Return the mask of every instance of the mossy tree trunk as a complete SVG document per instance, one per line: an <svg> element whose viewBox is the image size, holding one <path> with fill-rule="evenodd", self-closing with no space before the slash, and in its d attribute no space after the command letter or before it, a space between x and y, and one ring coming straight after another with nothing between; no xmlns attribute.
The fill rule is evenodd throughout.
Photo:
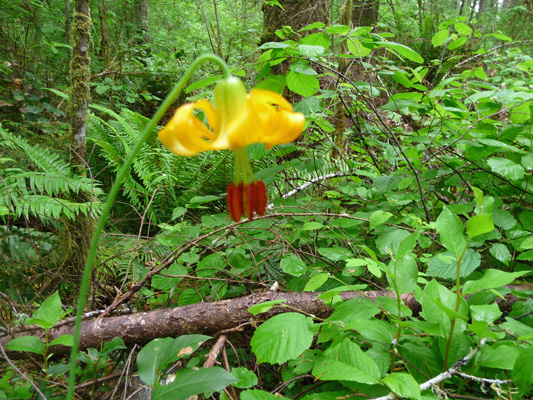
<svg viewBox="0 0 533 400"><path fill-rule="evenodd" d="M353 7L352 20L353 26L371 26L377 23L379 16L379 0L357 0L353 2Z"/></svg>
<svg viewBox="0 0 533 400"><path fill-rule="evenodd" d="M282 26L291 26L294 32L314 22L328 22L328 0L278 0L282 6L283 10L279 7L275 5L271 6L264 4L262 6L264 20L263 31L260 42L262 43L276 41L280 39L275 35L275 31L282 28Z"/></svg>
<svg viewBox="0 0 533 400"><path fill-rule="evenodd" d="M71 132L71 162L76 172L83 175L87 175L88 165L86 157L86 137L88 105L90 100L90 90L89 86L90 74L90 61L89 52L91 20L89 5L89 0L75 0L74 13L74 20L72 30L72 42L73 46L70 67L70 110ZM91 240L94 222L89 213L87 217L80 215L73 219L65 222L65 228L60 237L60 242L63 247L64 258L66 262L66 272L70 275L72 283L76 284L81 279ZM89 202L92 198L92 193L79 193L77 201Z"/></svg>

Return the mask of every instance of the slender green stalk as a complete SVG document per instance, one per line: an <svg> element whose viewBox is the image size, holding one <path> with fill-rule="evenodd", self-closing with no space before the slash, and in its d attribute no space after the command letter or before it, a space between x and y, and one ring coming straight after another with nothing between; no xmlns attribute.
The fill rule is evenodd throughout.
<svg viewBox="0 0 533 400"><path fill-rule="evenodd" d="M80 287L73 336L73 345L71 350L70 365L67 400L72 400L74 396L75 383L76 379L76 369L82 317L90 281L91 272L95 261L99 240L104 228L112 206L124 179L128 176L131 165L144 144L152 133L161 119L188 82L199 65L206 62L213 62L219 66L222 70L225 78L231 76L231 72L223 60L219 57L213 54L207 54L199 57L192 63L183 76L168 95L144 129L139 140L127 157L123 165L117 174L98 223L94 232Z"/></svg>
<svg viewBox="0 0 533 400"><path fill-rule="evenodd" d="M460 286L460 269L462 261L467 250L471 239L469 237L466 242L465 246L461 254L457 260L456 290L457 297L456 300L456 305L454 311L457 313L459 310L462 297ZM443 371L446 371L448 362L450 348L456 322L456 318L452 318L449 336L447 340L445 354L444 362Z"/></svg>

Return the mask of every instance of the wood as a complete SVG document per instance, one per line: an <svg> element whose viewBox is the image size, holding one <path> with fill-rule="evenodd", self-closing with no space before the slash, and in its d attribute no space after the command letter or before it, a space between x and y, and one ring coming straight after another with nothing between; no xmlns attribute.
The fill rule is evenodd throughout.
<svg viewBox="0 0 533 400"><path fill-rule="evenodd" d="M321 293L279 293L267 291L242 297L209 303L204 302L180 307L105 318L82 322L80 341L80 350L91 348L100 348L102 344L116 337L121 337L126 345L143 344L156 338L167 337L177 337L181 335L194 333L212 335L246 324L254 326L272 316L284 312L294 312L294 308L314 317L327 318L334 310L317 297ZM253 305L277 299L286 299L285 304L292 308L277 307L266 313L254 317L246 310ZM349 292L341 294L342 299L365 298L373 301L379 297L396 297L394 293L386 290L379 291ZM0 345L4 347L12 338L29 335L44 337L44 331L40 329L19 331L9 336L4 333L0 338ZM59 323L59 328L52 328L49 333L50 342L59 336L72 334L73 325ZM417 315L421 306L415 299L412 293L401 295L404 304ZM496 301L502 310L509 310L517 299L514 295L507 295L505 300L498 298ZM68 355L70 348L63 346L52 346L49 350L57 356ZM7 350L8 356L13 359L26 358L26 354Z"/></svg>

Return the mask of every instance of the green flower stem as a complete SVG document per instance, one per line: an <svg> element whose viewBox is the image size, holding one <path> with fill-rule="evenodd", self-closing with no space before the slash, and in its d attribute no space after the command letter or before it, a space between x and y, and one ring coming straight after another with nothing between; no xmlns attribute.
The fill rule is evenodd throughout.
<svg viewBox="0 0 533 400"><path fill-rule="evenodd" d="M468 249L471 238L467 239L465 246L461 254L457 260L456 290L456 305L454 311L457 313L459 310L462 298L462 295L460 287L460 272L461 264L467 249ZM450 348L456 322L456 318L452 318L449 336L447 341L446 346L444 361L443 372L447 371L447 367L448 361Z"/></svg>
<svg viewBox="0 0 533 400"><path fill-rule="evenodd" d="M253 171L249 161L248 155L246 147L241 147L234 150L235 157L234 161L235 167L235 177L234 182L237 186L242 180L245 186L246 185L251 182L255 182Z"/></svg>
<svg viewBox="0 0 533 400"><path fill-rule="evenodd" d="M99 240L105 225L114 201L123 182L129 173L130 167L133 161L146 141L153 132L158 123L191 78L193 74L200 64L210 61L218 65L223 71L224 78L231 77L231 72L225 62L219 57L213 54L207 54L199 57L193 62L173 89L168 95L144 129L138 142L129 154L117 175L104 207L100 218L94 232L80 287L73 336L73 345L71 350L70 365L67 400L73 400L76 378L76 369L82 317L90 281L91 272L95 261Z"/></svg>

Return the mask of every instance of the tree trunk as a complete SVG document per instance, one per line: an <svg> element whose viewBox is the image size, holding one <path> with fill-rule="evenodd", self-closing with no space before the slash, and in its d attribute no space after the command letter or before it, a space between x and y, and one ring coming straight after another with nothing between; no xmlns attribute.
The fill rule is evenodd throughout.
<svg viewBox="0 0 533 400"><path fill-rule="evenodd" d="M106 70L109 70L109 47L110 43L109 38L109 30L107 12L107 5L105 4L105 0L100 0L99 3L100 32L101 33L100 48L100 54L101 58L105 61L106 66Z"/></svg>
<svg viewBox="0 0 533 400"><path fill-rule="evenodd" d="M376 24L378 20L379 16L379 0L357 0L354 1L352 17L352 22L354 26L371 26Z"/></svg>
<svg viewBox="0 0 533 400"><path fill-rule="evenodd" d="M133 11L133 20L134 20L137 32L136 33L138 37L136 41L140 44L144 44L152 41L149 35L148 16L148 4L147 0L134 0Z"/></svg>
<svg viewBox="0 0 533 400"><path fill-rule="evenodd" d="M268 291L237 298L208 303L204 302L173 308L86 321L82 323L80 341L80 350L91 348L100 348L102 344L116 337L121 337L126 345L143 344L160 337L177 337L181 335L194 333L212 335L228 329L236 328L243 325L251 327L276 314L298 310L306 314L321 318L327 318L333 310L317 297L321 293L279 293ZM30 335L44 338L45 332L37 327L21 327L11 331L11 336L0 336L0 345L4 347L12 338ZM340 295L344 300L360 298L364 298L374 301L380 297L395 297L395 293L387 290L380 291L352 292L345 292ZM248 308L257 304L278 299L285 299L284 305L289 307L279 307L254 317L248 312ZM73 334L72 320L67 323L60 323L48 331L48 340L51 341L62 335ZM515 296L509 293L504 299L498 297L495 301L503 312L509 312L515 302L520 300ZM412 293L400 295L404 304L412 310L415 316L420 310L420 305L415 299ZM49 352L59 356L69 354L70 348L63 346L51 346ZM25 358L26 354L7 350L10 358ZM513 287L520 289L519 285Z"/></svg>
<svg viewBox="0 0 533 400"><path fill-rule="evenodd" d="M71 141L71 163L78 173L85 175L88 167L86 156L86 123L90 91L89 85L90 75L90 61L89 52L91 20L89 6L89 0L75 0L74 21L72 35L73 50L70 65L70 116L72 136ZM64 258L68 260L67 273L71 274L75 283L79 280L83 272L93 230L93 218L79 215L73 220L64 222L65 229L60 236L60 242L63 247ZM77 201L86 202L91 200L91 193L79 193Z"/></svg>
<svg viewBox="0 0 533 400"><path fill-rule="evenodd" d="M278 41L279 37L275 35L275 31L282 28L282 26L291 26L294 32L314 22L321 22L328 23L328 0L278 0L282 6L283 10L278 6L275 5L271 6L264 4L262 6L264 20L263 33L259 43Z"/></svg>

